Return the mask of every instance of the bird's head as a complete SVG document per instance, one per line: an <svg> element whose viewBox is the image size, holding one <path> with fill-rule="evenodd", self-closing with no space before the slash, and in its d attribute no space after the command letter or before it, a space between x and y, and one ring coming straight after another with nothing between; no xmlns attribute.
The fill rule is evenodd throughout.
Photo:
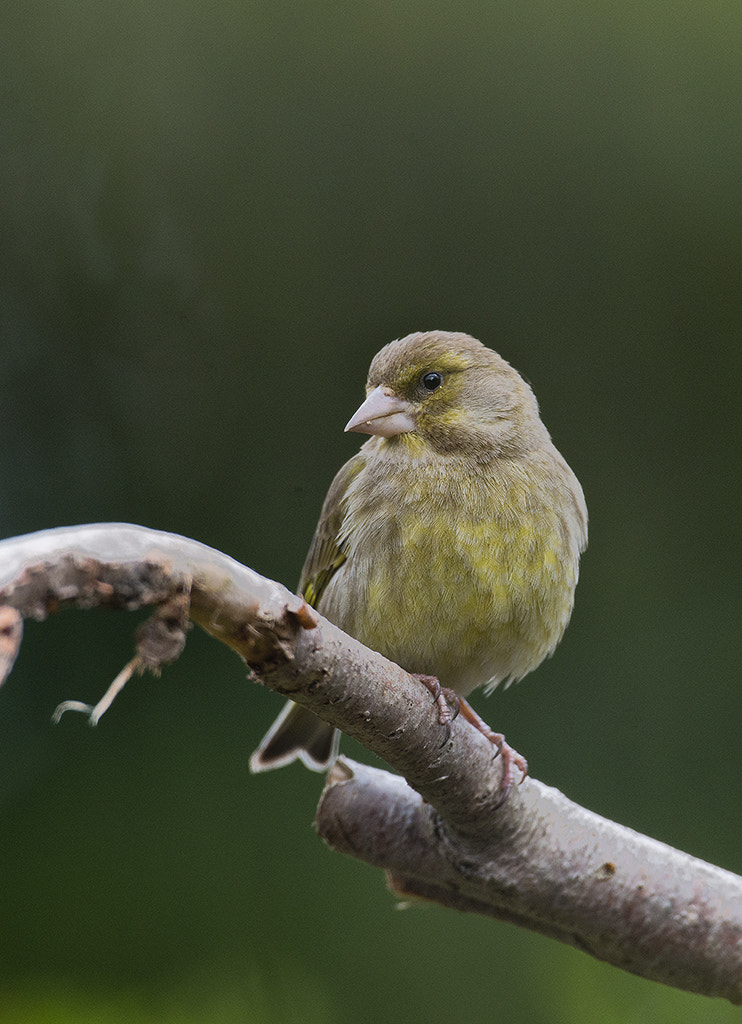
<svg viewBox="0 0 742 1024"><path fill-rule="evenodd" d="M512 367L496 353L467 334L436 331L415 333L390 343L375 356L371 364L366 387L367 397L344 429L391 439L427 444L438 453L466 453L478 459L518 457L549 438L539 416L537 402L530 387Z"/></svg>

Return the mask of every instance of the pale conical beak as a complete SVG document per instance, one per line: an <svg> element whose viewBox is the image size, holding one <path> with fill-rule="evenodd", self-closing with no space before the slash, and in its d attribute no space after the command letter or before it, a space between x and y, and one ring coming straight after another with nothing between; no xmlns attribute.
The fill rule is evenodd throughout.
<svg viewBox="0 0 742 1024"><path fill-rule="evenodd" d="M414 422L411 403L378 385L375 390L370 393L345 427L346 432L354 431L387 438L414 430Z"/></svg>

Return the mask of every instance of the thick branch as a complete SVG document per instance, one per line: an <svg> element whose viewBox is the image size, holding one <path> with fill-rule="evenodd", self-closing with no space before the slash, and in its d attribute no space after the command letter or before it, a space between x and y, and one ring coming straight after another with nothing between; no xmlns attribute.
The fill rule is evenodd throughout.
<svg viewBox="0 0 742 1024"><path fill-rule="evenodd" d="M490 744L463 720L456 720L445 746L429 697L415 678L342 633L290 592L214 550L184 538L127 525L103 524L48 531L0 543L0 603L26 617L42 618L62 606L156 607L155 626L138 637L137 667L151 667L174 659L185 636L185 614L240 654L259 681L306 706L380 755L408 781L366 768L340 764L331 775L318 812L318 829L332 846L387 869L397 891L427 897L445 905L496 916L562 940L632 972L688 990L742 1002L742 879L581 809L554 790L528 778L499 809L501 768ZM20 637L11 615L9 628Z"/></svg>
<svg viewBox="0 0 742 1024"><path fill-rule="evenodd" d="M742 904L742 879L606 819L571 802L557 790L532 781L523 795L519 827L500 843L478 846L462 842L441 826L437 811L395 775L341 759L330 772L315 820L318 831L331 847L387 870L391 887L401 895L423 897L452 908L482 914L518 924L569 944L631 972L689 990L739 1001Z"/></svg>

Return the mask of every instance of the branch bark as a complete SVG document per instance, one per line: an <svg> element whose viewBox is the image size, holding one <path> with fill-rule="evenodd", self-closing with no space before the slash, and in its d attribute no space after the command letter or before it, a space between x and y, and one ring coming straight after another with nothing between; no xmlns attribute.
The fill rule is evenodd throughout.
<svg viewBox="0 0 742 1024"><path fill-rule="evenodd" d="M294 594L221 553L192 540L125 524L99 524L52 530L0 542L0 667L10 664L21 635L18 617L42 619L64 606L132 608L154 606L154 615L137 633L137 653L131 667L156 669L178 657L191 620L242 656L253 679L292 698L364 744L400 772L402 777L342 760L331 770L317 813L317 830L331 847L386 869L393 888L399 893L506 920L559 939L626 970L686 990L742 1003L742 878L609 821L569 801L561 793L529 777L500 808L501 767L485 737L458 718L444 747L430 699L417 680L337 629Z"/></svg>

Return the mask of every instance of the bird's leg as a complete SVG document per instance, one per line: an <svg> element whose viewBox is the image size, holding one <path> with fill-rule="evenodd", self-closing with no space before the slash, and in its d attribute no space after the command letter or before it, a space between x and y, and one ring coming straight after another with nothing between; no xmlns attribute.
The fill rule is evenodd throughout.
<svg viewBox="0 0 742 1024"><path fill-rule="evenodd" d="M460 707L460 700L457 694L452 690L442 687L437 677L418 673L412 673L425 687L430 693L438 709L439 724L444 727L444 738L440 746L445 745L450 738L452 721L458 716Z"/></svg>
<svg viewBox="0 0 742 1024"><path fill-rule="evenodd" d="M502 795L497 807L501 806L507 799L512 787L515 767L522 774L519 783L528 775L528 765L526 759L507 743L503 734L495 732L479 715L466 700L458 695L452 689L442 687L437 677L418 673L412 673L431 694L437 706L439 723L444 729L443 745L450 740L452 721L461 713L464 718L490 741L496 749L496 756L501 755L503 764L502 787Z"/></svg>
<svg viewBox="0 0 742 1024"><path fill-rule="evenodd" d="M462 716L489 740L497 749L503 760L503 767L502 786L503 794L498 806L502 805L506 801L511 789L513 780L513 767L517 768L521 774L519 783L523 781L528 773L528 765L526 759L506 742L503 734L494 732L465 699L459 697L459 705Z"/></svg>

